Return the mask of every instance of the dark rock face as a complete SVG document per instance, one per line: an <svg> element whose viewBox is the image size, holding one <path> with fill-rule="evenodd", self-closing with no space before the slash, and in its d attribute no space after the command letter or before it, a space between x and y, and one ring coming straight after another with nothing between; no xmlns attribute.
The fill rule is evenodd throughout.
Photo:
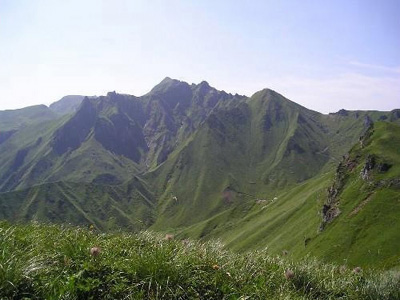
<svg viewBox="0 0 400 300"><path fill-rule="evenodd" d="M166 160L168 156L176 147L181 142L191 134L202 124L206 121L212 127L215 125L213 121L218 121L214 119L207 120L211 113L220 105L236 99L233 95L218 91L210 86L205 81L197 85L189 85L186 83L166 78L147 95L143 97L144 106L143 110L146 117L145 123L143 127L143 133L148 147L148 151L146 161L146 165L155 164L159 164Z"/></svg>
<svg viewBox="0 0 400 300"><path fill-rule="evenodd" d="M339 110L336 114L342 116L348 116L348 111L344 109Z"/></svg>
<svg viewBox="0 0 400 300"><path fill-rule="evenodd" d="M377 166L377 168L380 173L384 173L388 171L388 170L393 166L387 163L379 163Z"/></svg>
<svg viewBox="0 0 400 300"><path fill-rule="evenodd" d="M111 116L108 120L104 118L98 119L95 126L95 138L108 150L116 154L125 156L125 157L129 158L137 163L141 160L141 151L147 152L148 148L142 131L139 125L134 121L130 119L124 114L117 113Z"/></svg>
<svg viewBox="0 0 400 300"><path fill-rule="evenodd" d="M182 82L177 80L168 79L164 79L161 83L154 88L151 92L153 99L157 99L163 103L167 107L170 109L178 108L182 112L186 110L190 106L192 97L193 97L193 93L191 88L186 82Z"/></svg>
<svg viewBox="0 0 400 300"><path fill-rule="evenodd" d="M366 115L364 119L364 126L365 128L369 128L369 127L373 126L373 122L371 118L367 115Z"/></svg>
<svg viewBox="0 0 400 300"><path fill-rule="evenodd" d="M391 112L390 117L390 121L396 121L400 119L400 109L396 109L392 111Z"/></svg>
<svg viewBox="0 0 400 300"><path fill-rule="evenodd" d="M86 138L94 124L96 119L97 114L96 110L94 106L88 98L85 98L82 103L80 110L66 123L58 130L55 133L53 141L53 149L57 154L61 155L68 151L77 149L82 143Z"/></svg>
<svg viewBox="0 0 400 300"><path fill-rule="evenodd" d="M27 156L28 153L30 149L29 147L27 148L25 148L18 151L16 156L15 157L14 161L11 167L13 170L17 169L21 166L22 166L26 156Z"/></svg>
<svg viewBox="0 0 400 300"><path fill-rule="evenodd" d="M190 85L184 82L166 78L149 93L139 98L133 96L119 94L115 92L109 92L106 97L85 98L75 115L54 134L52 146L55 152L60 155L79 148L82 143L93 136L104 148L115 154L124 156L139 164L144 164L148 166L161 163L167 159L169 154L175 149L177 145L195 131L197 127L205 121L213 109L220 103L236 99L230 94L218 91L204 82L198 85Z"/></svg>

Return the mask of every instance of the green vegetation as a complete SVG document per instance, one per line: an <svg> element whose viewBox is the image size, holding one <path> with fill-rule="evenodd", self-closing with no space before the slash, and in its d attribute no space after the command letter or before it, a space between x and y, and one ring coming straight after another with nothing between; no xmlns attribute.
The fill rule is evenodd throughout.
<svg viewBox="0 0 400 300"><path fill-rule="evenodd" d="M322 264L312 259L307 259L294 263L287 257L271 256L267 250L250 252L245 254L235 254L223 249L222 245L216 242L199 243L188 240L175 240L150 232L101 234L94 229L55 225L40 225L36 223L25 225L12 225L0 221L0 299L338 299L400 299L400 274L396 272L383 272L354 270L329 264Z"/></svg>
<svg viewBox="0 0 400 300"><path fill-rule="evenodd" d="M16 130L38 123L54 119L58 116L54 112L44 105L36 105L20 109L0 111L0 132L12 130Z"/></svg>
<svg viewBox="0 0 400 300"><path fill-rule="evenodd" d="M270 252L276 254L288 251L290 257L297 260L309 254L324 261L350 265L354 267L358 265L383 269L389 269L400 266L400 258L398 250L400 246L399 232L400 198L400 149L400 125L386 122L378 122L368 131L362 147L359 141L346 156L342 163L346 167L338 169L346 179L338 194L336 205L340 212L338 216L326 224L324 230L320 231L323 207L328 198L328 190L339 174L333 171L321 174L286 191L282 191L261 201L246 201L247 197L237 199L241 204L229 208L219 214L190 226L178 228L177 232L180 236L206 239L218 238L229 248L241 252L251 249L261 249L267 246ZM369 180L364 180L361 176L361 172L365 167L367 158L372 156L375 160L375 165L369 172ZM390 166L387 170L382 169L385 165Z"/></svg>
<svg viewBox="0 0 400 300"><path fill-rule="evenodd" d="M390 269L400 265L398 232L400 209L400 152L400 111L385 112L373 111L341 111L327 115L309 110L268 89L257 92L249 98L216 90L205 82L195 85L167 78L145 95L138 97L110 92L106 96L90 97L73 96L64 98L49 108L42 106L15 111L0 112L0 181L0 219L26 222L30 220L78 225L93 224L98 230L111 231L120 228L137 232L146 229L174 234L181 238L208 240L219 239L230 249L239 252L264 249L275 255L287 251L291 259L300 260L309 254L323 261L369 268Z"/></svg>
<svg viewBox="0 0 400 300"><path fill-rule="evenodd" d="M321 234L311 241L308 246L312 254L322 253L327 260L332 260L383 268L389 268L400 265L400 255L398 251L400 244L398 226L400 211L400 125L386 122L377 122L366 134L362 140L354 146L341 163L342 167L337 169L337 175L344 178L343 187L338 192L336 207L340 210L340 214L329 223Z"/></svg>
<svg viewBox="0 0 400 300"><path fill-rule="evenodd" d="M60 115L70 114L76 111L81 103L84 97L85 96L75 95L67 95L69 96L65 96L61 99L51 104L49 107L52 111Z"/></svg>
<svg viewBox="0 0 400 300"><path fill-rule="evenodd" d="M0 219L27 221L32 220L44 220L54 223L69 223L81 225L88 224L93 224L96 228L104 231L119 228L125 228L125 230L141 230L148 227L152 223L154 202L153 196L147 190L145 185L138 178L133 178L130 182L123 186L98 185L94 184L60 182L40 185L24 190L0 194Z"/></svg>

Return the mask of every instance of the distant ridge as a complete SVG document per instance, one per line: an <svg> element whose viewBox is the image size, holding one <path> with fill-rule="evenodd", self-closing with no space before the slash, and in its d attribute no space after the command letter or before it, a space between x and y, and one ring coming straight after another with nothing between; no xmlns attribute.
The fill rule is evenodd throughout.
<svg viewBox="0 0 400 300"><path fill-rule="evenodd" d="M78 95L67 95L69 96L65 96L59 100L51 104L49 107L51 110L61 115L72 113L76 111L84 98L84 96Z"/></svg>

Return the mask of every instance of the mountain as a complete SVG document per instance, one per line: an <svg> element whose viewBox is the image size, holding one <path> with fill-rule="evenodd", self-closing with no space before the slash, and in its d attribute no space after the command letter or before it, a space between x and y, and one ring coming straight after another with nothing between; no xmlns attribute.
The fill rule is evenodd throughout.
<svg viewBox="0 0 400 300"><path fill-rule="evenodd" d="M119 184L129 180L132 176L162 163L172 151L187 139L212 110L242 97L220 92L205 83L190 86L186 83L167 78L146 95L141 98L109 92L107 96L84 98L76 113L25 128L1 147L0 152L5 154L0 157L0 191L9 191L28 187L46 182L64 181L92 183L106 179L108 184Z"/></svg>
<svg viewBox="0 0 400 300"><path fill-rule="evenodd" d="M67 95L69 96L65 96L59 100L51 104L49 107L51 110L60 115L68 114L73 113L76 111L84 98L84 96L78 95Z"/></svg>
<svg viewBox="0 0 400 300"><path fill-rule="evenodd" d="M36 105L20 109L0 111L0 127L2 132L14 130L18 130L25 127L38 123L46 121L55 119L57 117L49 108L44 105Z"/></svg>
<svg viewBox="0 0 400 300"><path fill-rule="evenodd" d="M44 105L38 105L34 106L28 107L21 109L0 111L0 145L7 140L18 131L29 126L39 123L55 119L57 115Z"/></svg>
<svg viewBox="0 0 400 300"><path fill-rule="evenodd" d="M287 190L281 190L273 196L263 199L258 199L241 206L234 206L212 217L181 230L181 236L216 238L222 240L228 247L238 251L267 248L270 253L287 253L295 259L309 255L316 256L327 261L343 264L370 266L376 268L391 268L399 265L398 215L400 214L400 174L399 170L400 162L400 126L394 123L384 122L376 122L351 149L341 159L336 168L320 174Z"/></svg>
<svg viewBox="0 0 400 300"><path fill-rule="evenodd" d="M343 168L345 157L376 155L375 150L384 153L389 144L378 142L389 136L394 142L399 137L400 109L389 112L371 111L341 111L326 115L305 108L268 89L262 90L249 97L219 91L204 81L199 84L190 84L167 77L147 94L140 97L112 92L100 97L67 96L49 107L40 106L43 117L34 117L24 112L20 126L9 122L6 133L0 133L0 218L15 220L36 220L82 224L93 224L101 230L120 228L135 230L149 228L154 230L172 232L182 237L219 238L229 247L238 251L268 247L273 252L290 251L295 258L310 253L328 260L339 260L345 257L353 263L380 264L384 267L397 264L385 262L395 257L393 250L371 259L365 251L357 258L358 253L343 244L350 243L364 247L368 244L360 239L341 240L337 233L349 222L345 216L346 207L341 197L347 195L349 181L334 183L341 177L334 172L344 169L346 180L358 174ZM399 153L392 149L386 163L391 167L380 180L396 180ZM400 196L395 186L377 188L371 195L379 198L390 190L390 200ZM365 200L365 193L350 193L354 205ZM365 144L377 146L358 149L361 135L370 138ZM351 234L360 231L361 223L351 223ZM342 256L330 248L337 240ZM376 221L368 231L376 233L380 225ZM380 201L368 201L361 207L365 209ZM16 111L5 111L2 115L22 115ZM390 240L397 235L392 231L385 236ZM362 208L354 221L365 214ZM366 213L364 219L371 221L371 216ZM341 191L332 192L339 185ZM395 219L392 226L399 225Z"/></svg>
<svg viewBox="0 0 400 300"><path fill-rule="evenodd" d="M130 182L122 186L115 186L92 184L65 182L47 183L21 190L0 194L0 219L4 219L24 221L34 220L41 221L45 220L55 223L90 224L101 230L109 230L122 227L126 230L137 230L147 228L153 221L152 211L155 204L153 196L144 183L135 176Z"/></svg>
<svg viewBox="0 0 400 300"><path fill-rule="evenodd" d="M146 173L143 177L154 185L154 190L159 191L159 217L154 227L160 229L170 225L172 228L188 226L237 206L245 206L256 201L274 198L278 192L293 187L326 171L335 166L347 150L358 141L359 136L368 128L369 120L375 120L386 114L381 112L358 112L345 117L340 114L324 115L307 109L270 90L263 90L242 102L213 112L185 145L173 152L168 160L157 168Z"/></svg>

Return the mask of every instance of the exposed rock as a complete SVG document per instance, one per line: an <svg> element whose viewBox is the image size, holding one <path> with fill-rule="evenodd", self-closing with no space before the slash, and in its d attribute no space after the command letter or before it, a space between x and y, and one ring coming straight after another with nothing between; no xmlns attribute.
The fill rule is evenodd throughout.
<svg viewBox="0 0 400 300"><path fill-rule="evenodd" d="M373 122L371 118L367 115L366 115L364 119L364 127L367 128L371 128L369 127L373 126Z"/></svg>
<svg viewBox="0 0 400 300"><path fill-rule="evenodd" d="M348 111L344 109L339 110L336 114L342 116L348 116Z"/></svg>
<svg viewBox="0 0 400 300"><path fill-rule="evenodd" d="M361 135L359 139L360 145L360 147L363 148L368 144L368 142L374 131L374 129L373 131L374 125L372 121L371 121L365 132L362 136ZM366 123L369 123L367 122L369 121L365 120Z"/></svg>
<svg viewBox="0 0 400 300"><path fill-rule="evenodd" d="M322 222L320 226L320 231L322 231L324 229L326 224L332 222L336 217L340 215L341 212L339 208L336 206L324 204L323 207L322 212L323 218Z"/></svg>
<svg viewBox="0 0 400 300"><path fill-rule="evenodd" d="M396 110L392 110L390 114L390 121L393 122L398 120L399 118L400 120L400 109L394 109Z"/></svg>
<svg viewBox="0 0 400 300"><path fill-rule="evenodd" d="M95 122L96 118L96 110L94 106L88 98L85 98L82 102L80 109L73 117L55 132L52 145L55 152L59 155L61 155L68 151L77 149L82 143L90 132Z"/></svg>
<svg viewBox="0 0 400 300"><path fill-rule="evenodd" d="M320 225L319 230L321 231L325 228L326 224L332 222L341 212L338 206L339 204L339 196L342 191L349 174L357 165L357 158L351 158L347 153L341 161L338 166L336 170L335 178L333 183L327 190L327 199L322 208L321 215L322 213L322 221Z"/></svg>
<svg viewBox="0 0 400 300"><path fill-rule="evenodd" d="M136 122L132 120L124 113L116 113L107 118L99 118L96 123L94 133L95 131L95 138L108 150L116 154L122 155L138 163L141 158L141 152L148 150L146 142L140 127Z"/></svg>
<svg viewBox="0 0 400 300"><path fill-rule="evenodd" d="M372 176L371 171L374 169L375 165L375 157L371 155L368 155L366 159L366 160L365 164L360 173L361 177L364 181L368 181L371 180Z"/></svg>
<svg viewBox="0 0 400 300"><path fill-rule="evenodd" d="M380 163L377 165L377 169L380 173L384 173L388 171L388 170L393 166L387 163Z"/></svg>

